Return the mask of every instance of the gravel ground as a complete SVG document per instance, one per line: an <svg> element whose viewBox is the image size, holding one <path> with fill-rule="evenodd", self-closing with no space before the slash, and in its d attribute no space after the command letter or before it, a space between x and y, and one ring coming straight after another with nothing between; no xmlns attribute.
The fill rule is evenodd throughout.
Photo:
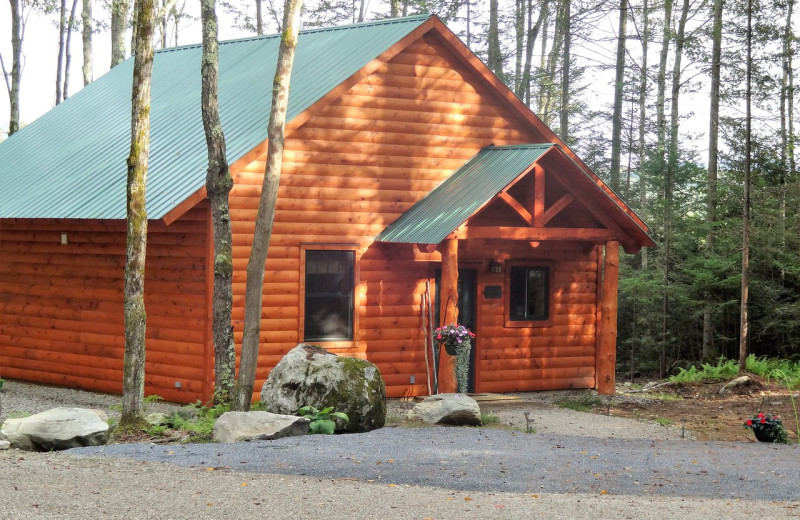
<svg viewBox="0 0 800 520"><path fill-rule="evenodd" d="M660 518L679 515L686 518L731 518L745 512L767 518L787 518L800 516L797 488L800 483L800 450L797 446L701 442L680 438L680 432L660 425L555 408L547 402L563 394L520 394L521 400L481 406L499 416L499 423L521 429L391 427L364 434L315 436L248 443L159 446L151 444L114 445L59 453L31 453L14 450L0 451L0 518L23 516L27 518L213 518L239 518L264 513L276 518L305 518L323 511L328 518L528 518L540 513L557 518ZM3 415L41 411L61 404L103 408L114 415L120 397L8 382L2 393ZM531 411L538 433L524 434L524 411ZM409 402L391 401L389 414L398 415L411 406Z"/></svg>

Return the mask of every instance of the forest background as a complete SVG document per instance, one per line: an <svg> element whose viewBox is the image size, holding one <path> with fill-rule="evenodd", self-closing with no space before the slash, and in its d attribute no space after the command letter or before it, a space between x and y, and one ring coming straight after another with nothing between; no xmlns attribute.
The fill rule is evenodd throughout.
<svg viewBox="0 0 800 520"><path fill-rule="evenodd" d="M800 359L800 192L794 154L794 0L545 0L307 0L303 16L303 27L326 26L427 12L436 14L547 124L650 225L657 247L622 257L619 303L618 369L622 377L656 372L662 375L688 363L740 356L742 274L747 272L749 333L744 339L750 354ZM11 0L0 8L0 48L5 88L0 90L0 141L9 133L14 12L22 22L21 122L23 126L108 69L111 59L112 13L131 9L126 1ZM283 3L276 0L228 0L219 4L221 39L279 32ZM199 5L183 0L160 0L157 48L200 41ZM749 211L744 210L746 176L751 190ZM744 242L745 214L749 215L749 237ZM749 251L746 268L742 270L744 243ZM129 27L121 45L131 41Z"/></svg>

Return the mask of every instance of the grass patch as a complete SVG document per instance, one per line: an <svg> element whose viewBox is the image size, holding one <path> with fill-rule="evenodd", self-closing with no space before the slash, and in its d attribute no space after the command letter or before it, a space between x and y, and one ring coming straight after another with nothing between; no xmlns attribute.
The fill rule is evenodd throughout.
<svg viewBox="0 0 800 520"><path fill-rule="evenodd" d="M589 394L585 394L575 398L562 399L555 404L560 407L583 412L589 411L595 407L603 404L602 398Z"/></svg>
<svg viewBox="0 0 800 520"><path fill-rule="evenodd" d="M491 426L496 425L499 421L499 417L491 412L481 412L481 421L483 426Z"/></svg>
<svg viewBox="0 0 800 520"><path fill-rule="evenodd" d="M670 418L666 418L657 417L653 420L657 423L664 426L669 426L673 424L673 422Z"/></svg>

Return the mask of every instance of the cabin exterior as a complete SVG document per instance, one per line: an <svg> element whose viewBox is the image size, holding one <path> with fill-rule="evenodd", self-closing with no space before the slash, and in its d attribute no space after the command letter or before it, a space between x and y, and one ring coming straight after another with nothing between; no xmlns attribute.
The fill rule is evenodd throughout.
<svg viewBox="0 0 800 520"><path fill-rule="evenodd" d="M630 252L652 244L645 224L607 187L435 17L411 17L301 33L292 80L282 175L263 291L262 327L256 390L283 355L300 342L312 342L338 354L363 357L379 366L390 397L426 395L433 364L429 341L430 327L458 320L475 332L469 388L479 393L589 387L614 392L618 247ZM130 59L0 145L0 373L2 377L120 393L124 344L122 292L125 245L125 159L128 145L131 65ZM148 319L145 391L179 403L210 399L213 392L213 347L211 339L212 242L210 212L204 189L206 152L199 109L199 45L157 52L154 66L150 171L148 181L149 229L145 288ZM235 271L233 321L237 346L242 340L245 276L266 158L266 122L278 37L260 37L220 44L220 105L234 185L230 197Z"/></svg>

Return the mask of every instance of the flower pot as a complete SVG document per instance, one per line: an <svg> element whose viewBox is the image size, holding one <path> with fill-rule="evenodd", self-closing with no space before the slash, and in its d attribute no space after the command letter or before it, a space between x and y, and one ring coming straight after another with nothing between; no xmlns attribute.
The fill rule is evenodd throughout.
<svg viewBox="0 0 800 520"><path fill-rule="evenodd" d="M443 343L446 352L451 356L455 356L457 353L456 349L456 345L447 343Z"/></svg>
<svg viewBox="0 0 800 520"><path fill-rule="evenodd" d="M753 431L757 440L763 442L774 443L778 439L779 435L779 431L777 427L767 427L763 428L753 428Z"/></svg>

